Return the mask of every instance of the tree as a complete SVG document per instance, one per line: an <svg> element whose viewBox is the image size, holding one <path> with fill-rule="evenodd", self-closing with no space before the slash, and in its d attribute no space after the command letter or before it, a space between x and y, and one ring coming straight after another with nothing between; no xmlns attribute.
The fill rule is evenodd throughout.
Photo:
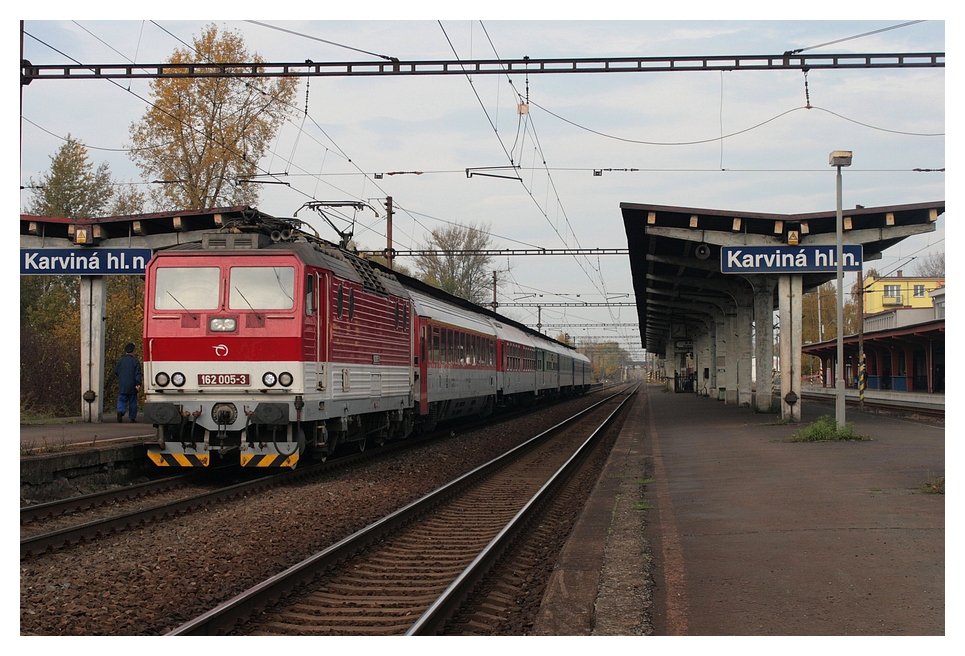
<svg viewBox="0 0 965 656"><path fill-rule="evenodd" d="M420 255L414 259L421 280L454 295L482 305L487 303L491 295L491 257L483 252L491 247L492 240L489 234L490 225L457 225L453 224L432 231L422 249L437 251L440 255Z"/></svg>
<svg viewBox="0 0 965 656"><path fill-rule="evenodd" d="M258 164L285 118L298 83L296 78L279 78L270 83L260 78L213 78L160 78L150 82L153 102L140 121L131 125L130 132L134 148L131 156L146 178L158 178L164 182L154 201L159 205L165 202L179 209L197 209L233 205L257 205L259 193L257 186L238 182L258 173ZM210 23L193 42L193 49L175 50L167 63L259 63L263 61L258 55L249 53L240 34L229 30L220 34L216 25Z"/></svg>
<svg viewBox="0 0 965 656"><path fill-rule="evenodd" d="M629 353L620 347L617 342L609 341L605 341L581 346L577 350L587 356L591 362L592 379L596 381L616 380L620 371L631 359Z"/></svg>
<svg viewBox="0 0 965 656"><path fill-rule="evenodd" d="M78 276L21 276L20 287L20 399L21 411L30 414L76 415L80 396L80 365L78 356L80 337Z"/></svg>
<svg viewBox="0 0 965 656"><path fill-rule="evenodd" d="M108 164L103 163L95 169L89 160L86 147L68 134L65 142L51 159L51 166L49 171L41 175L37 182L30 178L29 185L33 190L33 198L26 208L26 213L42 216L74 218L89 218L104 215L113 194L112 182Z"/></svg>
<svg viewBox="0 0 965 656"><path fill-rule="evenodd" d="M915 274L917 277L930 278L945 278L945 255L944 251L936 251L931 253L924 258L916 265Z"/></svg>

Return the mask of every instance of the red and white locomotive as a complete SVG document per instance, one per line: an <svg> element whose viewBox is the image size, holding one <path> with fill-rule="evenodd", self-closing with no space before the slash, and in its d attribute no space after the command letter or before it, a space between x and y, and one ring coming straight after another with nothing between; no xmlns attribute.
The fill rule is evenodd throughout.
<svg viewBox="0 0 965 656"><path fill-rule="evenodd" d="M588 358L571 348L497 314L395 272L300 231L251 227L203 235L203 241L159 251L147 267L144 338L145 419L157 427L158 444L149 448L149 456L159 466L199 467L230 457L245 467L293 467L303 458L325 458L341 444L353 443L358 447L404 437L453 417L490 414L497 406L586 391L591 376Z"/></svg>

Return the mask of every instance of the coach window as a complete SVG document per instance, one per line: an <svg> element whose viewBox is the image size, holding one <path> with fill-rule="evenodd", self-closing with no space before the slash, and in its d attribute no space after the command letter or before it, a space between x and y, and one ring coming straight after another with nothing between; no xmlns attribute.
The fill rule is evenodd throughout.
<svg viewBox="0 0 965 656"><path fill-rule="evenodd" d="M305 293L305 314L311 317L314 313L314 274L309 274L306 276Z"/></svg>
<svg viewBox="0 0 965 656"><path fill-rule="evenodd" d="M436 362L440 362L440 329L437 327L432 327L432 352L431 361Z"/></svg>
<svg viewBox="0 0 965 656"><path fill-rule="evenodd" d="M230 274L229 308L234 309L292 309L294 305L294 267L259 267L231 267Z"/></svg>

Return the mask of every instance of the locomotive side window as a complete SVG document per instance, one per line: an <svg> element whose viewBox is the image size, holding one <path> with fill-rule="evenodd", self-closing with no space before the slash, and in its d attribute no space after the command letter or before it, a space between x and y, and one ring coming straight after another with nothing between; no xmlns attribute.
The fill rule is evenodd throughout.
<svg viewBox="0 0 965 656"><path fill-rule="evenodd" d="M340 318L342 317L344 297L343 292L343 286L340 284L338 288L337 295L337 317Z"/></svg>
<svg viewBox="0 0 965 656"><path fill-rule="evenodd" d="M234 309L292 309L294 305L294 267L262 267L231 267L229 275L229 308Z"/></svg>
<svg viewBox="0 0 965 656"><path fill-rule="evenodd" d="M200 310L217 309L219 305L219 293L220 271L218 267L158 267L155 276L155 292L154 307L158 310L182 310L195 309Z"/></svg>
<svg viewBox="0 0 965 656"><path fill-rule="evenodd" d="M314 312L314 275L310 273L306 276L305 295L305 314L308 316L312 316Z"/></svg>
<svg viewBox="0 0 965 656"><path fill-rule="evenodd" d="M354 289L350 289L349 296L349 319L350 321L354 319L354 311L355 307L354 298Z"/></svg>

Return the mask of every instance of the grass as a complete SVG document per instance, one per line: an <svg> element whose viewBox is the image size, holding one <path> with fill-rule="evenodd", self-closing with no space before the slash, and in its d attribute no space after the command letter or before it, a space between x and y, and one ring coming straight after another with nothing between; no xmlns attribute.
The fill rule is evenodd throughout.
<svg viewBox="0 0 965 656"><path fill-rule="evenodd" d="M23 456L37 455L47 453L54 453L68 450L68 445L64 437L59 444L55 443L51 444L44 437L43 444L31 447L23 444L20 445L20 455Z"/></svg>
<svg viewBox="0 0 965 656"><path fill-rule="evenodd" d="M920 487L921 491L926 494L939 494L944 495L944 490L945 476L940 476L932 475L929 473L924 483Z"/></svg>
<svg viewBox="0 0 965 656"><path fill-rule="evenodd" d="M635 481L636 484L641 485L650 485L655 483L656 482L654 478L646 478L644 479L639 479Z"/></svg>
<svg viewBox="0 0 965 656"><path fill-rule="evenodd" d="M838 427L835 419L829 415L824 415L810 425L799 430L784 442L817 442L840 441L865 441L871 439L869 435L856 434L852 424L848 423Z"/></svg>
<svg viewBox="0 0 965 656"><path fill-rule="evenodd" d="M638 501L633 504L632 509L640 511L645 510L650 510L654 508L654 507L647 499L643 499Z"/></svg>

